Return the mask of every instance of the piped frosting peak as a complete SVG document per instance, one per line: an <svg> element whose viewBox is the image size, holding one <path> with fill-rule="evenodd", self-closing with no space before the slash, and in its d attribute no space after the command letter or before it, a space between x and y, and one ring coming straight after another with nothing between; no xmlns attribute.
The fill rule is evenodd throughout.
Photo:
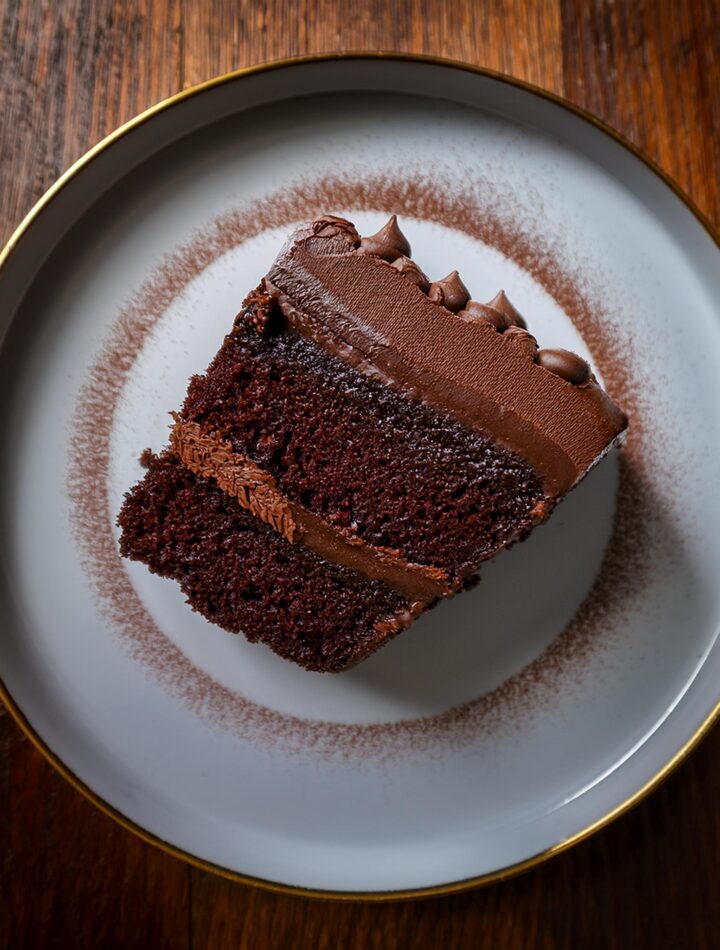
<svg viewBox="0 0 720 950"><path fill-rule="evenodd" d="M380 258L392 263L398 257L411 257L411 245L400 229L397 222L397 217L394 213L385 225L375 234L361 239L360 246L360 251Z"/></svg>
<svg viewBox="0 0 720 950"><path fill-rule="evenodd" d="M453 270L445 277L431 284L428 295L429 299L454 313L462 310L470 299L470 295L457 270Z"/></svg>
<svg viewBox="0 0 720 950"><path fill-rule="evenodd" d="M485 305L501 313L505 317L506 325L527 329L527 325L523 317L510 301L504 290L501 289L495 297Z"/></svg>

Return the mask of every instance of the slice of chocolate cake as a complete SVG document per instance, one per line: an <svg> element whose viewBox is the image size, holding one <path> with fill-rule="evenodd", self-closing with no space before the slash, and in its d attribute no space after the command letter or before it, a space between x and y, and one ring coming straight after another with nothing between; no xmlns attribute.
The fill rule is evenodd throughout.
<svg viewBox="0 0 720 950"><path fill-rule="evenodd" d="M122 555L145 562L152 571L178 581L192 606L221 627L269 645L275 652L311 670L340 671L363 659L439 600L469 585L481 562L528 534L624 433L628 421L599 386L585 360L564 350L541 350L503 291L487 304L474 301L456 271L432 284L410 257L411 249L394 216L377 235L362 239L349 221L328 215L294 232L259 287L248 295L232 329L205 375L192 378L182 411L175 415L169 448L147 459L146 477L128 493L119 518Z"/></svg>

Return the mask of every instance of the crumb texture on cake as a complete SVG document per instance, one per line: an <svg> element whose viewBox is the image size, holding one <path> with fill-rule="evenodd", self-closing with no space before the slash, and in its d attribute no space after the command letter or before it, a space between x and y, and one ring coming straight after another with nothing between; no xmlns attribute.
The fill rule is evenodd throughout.
<svg viewBox="0 0 720 950"><path fill-rule="evenodd" d="M381 583L367 580L353 571L328 563L306 548L292 544L209 481L197 478L175 455L168 453L151 459L145 477L128 494L119 517L121 555L145 563L152 572L177 581L191 606L212 622L235 634L242 631L251 642L262 641L281 656L311 670L333 672L349 667L368 654L409 621L413 605Z"/></svg>
<svg viewBox="0 0 720 950"><path fill-rule="evenodd" d="M192 379L181 417L196 423L271 474L280 491L295 502L371 544L396 550L405 560L459 572L467 565L477 563L532 528L534 509L544 496L540 479L526 462L451 418L412 401L338 361L312 341L290 332L264 338L241 319L204 375Z"/></svg>
<svg viewBox="0 0 720 950"><path fill-rule="evenodd" d="M280 493L273 479L246 456L237 453L229 442L203 432L199 424L178 419L171 434L171 448L184 464L199 477L211 480L259 519L270 525L291 542L304 545L325 559L356 571L371 579L381 581L410 599L427 604L438 597L447 596L457 589L460 579L454 579L446 570L417 564L402 558L399 551L369 544L348 529L330 524L320 516L296 504Z"/></svg>

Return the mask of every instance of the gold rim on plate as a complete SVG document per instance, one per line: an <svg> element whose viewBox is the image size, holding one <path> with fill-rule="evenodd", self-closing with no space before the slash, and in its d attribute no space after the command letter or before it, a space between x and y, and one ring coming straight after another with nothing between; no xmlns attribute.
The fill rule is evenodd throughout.
<svg viewBox="0 0 720 950"><path fill-rule="evenodd" d="M426 887L376 892L352 891L332 891L287 885L239 873L199 858L163 840L147 831L106 802L73 773L35 731L0 678L0 697L15 722L50 764L77 790L105 814L146 842L194 866L234 881L289 895L334 900L384 902L396 900L446 895L501 881L537 866L589 837L641 801L667 777L693 750L720 716L720 699L692 736L647 783L605 815L567 839L528 859L486 874L450 883ZM435 56L383 51L348 51L340 53L309 55L282 59L235 70L186 89L148 108L109 134L70 166L45 193L23 219L0 253L0 269L4 265L36 219L65 186L100 154L138 126L175 105L215 87L258 73L305 64L356 59L414 62L451 68L492 79L517 88L549 101L582 119L606 134L637 158L667 185L699 222L720 250L720 234L709 219L662 168L636 146L602 120L566 99L526 81L483 67Z"/></svg>

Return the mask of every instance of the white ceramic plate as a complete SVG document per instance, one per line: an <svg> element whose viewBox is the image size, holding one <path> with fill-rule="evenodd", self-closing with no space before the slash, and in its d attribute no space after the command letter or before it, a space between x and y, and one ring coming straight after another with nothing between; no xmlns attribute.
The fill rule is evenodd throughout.
<svg viewBox="0 0 720 950"><path fill-rule="evenodd" d="M0 662L7 704L48 756L95 801L139 833L209 867L290 888L379 896L468 886L530 865L590 832L636 799L677 761L710 723L718 702L720 411L720 257L712 237L682 199L638 156L587 118L540 93L467 68L424 61L351 57L246 71L176 97L116 134L75 167L29 217L7 251L0 275L2 309L2 630ZM478 589L443 605L359 668L336 677L309 674L211 626L188 609L175 585L117 557L113 522L124 492L141 474L137 455L167 439L168 411L179 405L189 376L207 365L247 290L258 282L294 221L325 211L347 214L367 234L397 210L420 265L436 278L457 266L476 298L488 299L503 285L544 346L567 346L588 355L632 420L624 453L608 458L528 541L487 565Z"/></svg>

